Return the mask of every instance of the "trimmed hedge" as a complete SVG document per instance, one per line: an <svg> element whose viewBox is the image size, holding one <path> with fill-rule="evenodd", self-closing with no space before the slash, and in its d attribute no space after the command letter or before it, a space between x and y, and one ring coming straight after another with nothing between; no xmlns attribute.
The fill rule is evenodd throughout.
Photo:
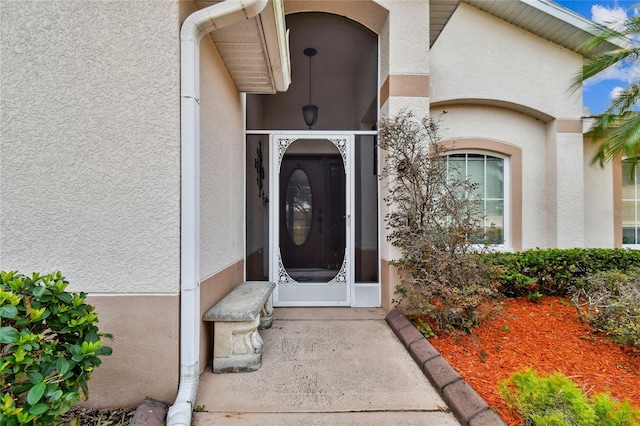
<svg viewBox="0 0 640 426"><path fill-rule="evenodd" d="M640 265L640 251L625 249L591 249L575 248L573 249L537 249L511 253L487 253L482 255L487 262L495 267L495 276L501 284L501 291L505 296L512 297L526 296L535 293L550 295L569 295L575 288L579 288L581 280L593 273L605 271L614 271L625 272Z"/></svg>

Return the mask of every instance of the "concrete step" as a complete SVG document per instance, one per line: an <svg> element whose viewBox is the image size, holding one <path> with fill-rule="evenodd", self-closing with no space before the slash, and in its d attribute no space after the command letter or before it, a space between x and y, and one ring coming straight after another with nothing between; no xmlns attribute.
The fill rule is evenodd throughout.
<svg viewBox="0 0 640 426"><path fill-rule="evenodd" d="M247 426L251 425L260 426L333 426L337 425L362 426L387 426L391 425L398 426L459 426L459 424L450 413L436 412L411 412L403 411L399 412L388 411L384 412L360 412L338 413L323 412L313 413L210 413L206 412L194 413L193 426L223 425L232 426Z"/></svg>

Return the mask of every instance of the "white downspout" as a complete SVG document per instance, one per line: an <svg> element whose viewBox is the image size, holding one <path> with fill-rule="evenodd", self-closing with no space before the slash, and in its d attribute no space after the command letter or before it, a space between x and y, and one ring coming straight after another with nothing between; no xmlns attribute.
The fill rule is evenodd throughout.
<svg viewBox="0 0 640 426"><path fill-rule="evenodd" d="M267 4L267 0L228 0L195 12L188 17L183 24L180 35L181 43L181 247L180 364L180 379L178 392L175 402L169 409L167 417L167 426L189 426L197 392L200 369L199 365L200 305L200 167L200 101L199 84L200 76L199 43L203 36L215 30L245 19L251 19L260 13Z"/></svg>

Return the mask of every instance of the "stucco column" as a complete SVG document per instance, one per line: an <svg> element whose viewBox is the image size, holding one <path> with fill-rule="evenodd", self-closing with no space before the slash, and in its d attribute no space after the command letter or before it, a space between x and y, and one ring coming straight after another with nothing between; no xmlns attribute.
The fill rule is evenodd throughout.
<svg viewBox="0 0 640 426"><path fill-rule="evenodd" d="M583 247L585 243L584 227L585 223L584 170L584 158L582 127L581 119L567 120L558 119L551 121L548 125L548 131L547 182L547 243L549 247L567 248L576 247Z"/></svg>
<svg viewBox="0 0 640 426"><path fill-rule="evenodd" d="M395 115L402 110L412 111L418 117L429 115L429 2L417 0L398 1L394 0L377 0L375 1L389 11L388 18L380 38L380 87L379 96L381 116ZM399 278L395 269L388 264L390 260L399 258L400 254L386 239L388 234L385 222L381 227L381 247L382 269L381 279L382 289L382 305L384 309L389 310ZM384 218L388 210L383 200L388 193L388 181L381 181L380 208L381 218ZM384 161L385 155L381 153L381 161Z"/></svg>

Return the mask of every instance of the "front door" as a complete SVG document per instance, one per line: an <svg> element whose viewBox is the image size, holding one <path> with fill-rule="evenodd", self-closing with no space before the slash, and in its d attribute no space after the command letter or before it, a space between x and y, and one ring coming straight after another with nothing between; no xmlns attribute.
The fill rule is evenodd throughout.
<svg viewBox="0 0 640 426"><path fill-rule="evenodd" d="M273 135L271 145L272 182L277 184L271 185L270 206L272 253L270 279L276 282L274 293L274 306L332 306L349 305L351 291L350 236L349 232L350 206L349 151L352 144L350 135L314 135L309 136Z"/></svg>

